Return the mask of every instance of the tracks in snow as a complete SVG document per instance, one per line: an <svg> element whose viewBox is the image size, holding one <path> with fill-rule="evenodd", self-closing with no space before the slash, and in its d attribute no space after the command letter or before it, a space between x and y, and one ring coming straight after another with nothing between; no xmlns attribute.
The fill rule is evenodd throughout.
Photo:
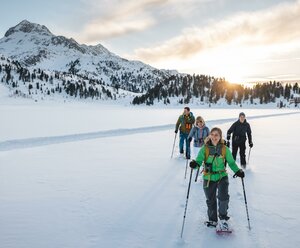
<svg viewBox="0 0 300 248"><path fill-rule="evenodd" d="M168 124L164 125L145 127L125 129L118 129L103 131L74 134L58 136L40 137L21 139L7 140L0 143L0 151L9 151L11 150L29 148L64 143L81 141L86 140L102 138L108 137L123 136L144 133L149 133L169 130L174 128L175 124ZM291 112L289 113L273 114L247 117L248 120L251 120L263 118L283 116L289 115L300 114L300 112ZM212 120L205 122L210 126L217 125L235 121L237 118L226 118L228 119Z"/></svg>

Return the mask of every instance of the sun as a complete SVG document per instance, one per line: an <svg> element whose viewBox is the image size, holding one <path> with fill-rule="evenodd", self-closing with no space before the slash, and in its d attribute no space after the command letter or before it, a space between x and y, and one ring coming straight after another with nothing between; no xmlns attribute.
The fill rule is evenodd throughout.
<svg viewBox="0 0 300 248"><path fill-rule="evenodd" d="M244 76L242 75L238 75L239 74L235 75L230 75L226 77L225 75L226 82L227 80L229 83L236 84L242 84L246 83L246 80Z"/></svg>

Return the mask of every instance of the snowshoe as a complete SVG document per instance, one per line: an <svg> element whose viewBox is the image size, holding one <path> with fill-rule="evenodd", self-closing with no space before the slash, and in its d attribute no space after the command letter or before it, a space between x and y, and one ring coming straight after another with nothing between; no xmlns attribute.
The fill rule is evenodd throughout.
<svg viewBox="0 0 300 248"><path fill-rule="evenodd" d="M216 233L219 234L225 234L229 233L228 234L232 233L232 229L229 226L228 222L225 220L220 220L216 228Z"/></svg>

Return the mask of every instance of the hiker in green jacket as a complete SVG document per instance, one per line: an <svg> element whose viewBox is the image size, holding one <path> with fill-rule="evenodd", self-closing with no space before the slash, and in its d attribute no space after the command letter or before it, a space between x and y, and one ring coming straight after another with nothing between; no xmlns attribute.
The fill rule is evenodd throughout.
<svg viewBox="0 0 300 248"><path fill-rule="evenodd" d="M228 175L226 171L225 162L226 161L231 169L235 174L237 176L243 178L245 175L242 169L239 169L228 147L224 144L224 140L222 138L222 132L220 128L215 127L210 132L210 134L205 141L205 145L200 150L196 160L192 160L190 163L190 168L197 168L203 165L203 186L206 198L206 201L208 209L208 220L205 224L208 226L212 226L216 227L218 223L218 213L220 218L219 228L224 230L229 229L227 221L229 218L227 214L229 199L228 188L229 184ZM217 212L217 197L219 207ZM218 190L218 195L216 194Z"/></svg>
<svg viewBox="0 0 300 248"><path fill-rule="evenodd" d="M195 122L195 118L192 112L190 112L190 108L189 107L185 107L184 109L184 113L181 115L179 117L177 121L175 129L175 133L177 133L179 128L180 132L180 137L179 144L180 154L182 154L183 156L184 150L184 141L186 144L186 159L190 159L190 142L188 141L188 137L191 130Z"/></svg>

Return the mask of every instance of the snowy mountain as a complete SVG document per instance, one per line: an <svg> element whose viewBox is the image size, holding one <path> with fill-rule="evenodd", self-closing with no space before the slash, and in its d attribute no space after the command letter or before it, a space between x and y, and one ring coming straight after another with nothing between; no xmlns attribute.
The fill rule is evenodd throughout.
<svg viewBox="0 0 300 248"><path fill-rule="evenodd" d="M255 85L252 89L241 85L232 85L224 79L206 75L190 75L168 70L159 70L138 61L129 61L114 54L100 44L93 46L78 44L73 38L69 39L63 36L54 36L47 27L24 20L8 30L0 41L0 81L10 88L12 95L32 98L36 100L48 98L81 99L106 100L110 99L114 100L123 99L127 103L153 105L151 104L174 105L188 104L209 106L214 105L220 106L227 105L246 105L269 104L284 106L300 103L291 101L300 94L300 88L298 84L292 85L274 81Z"/></svg>
<svg viewBox="0 0 300 248"><path fill-rule="evenodd" d="M38 100L51 99L55 100L62 99L76 99L109 100L116 100L127 103L131 101L132 97L136 96L141 94L117 88L106 84L100 79L92 79L79 74L75 75L69 72L61 72L38 69L29 69L23 66L17 61L11 60L0 54L0 82L6 86L10 91L9 96L14 97L30 98L36 101Z"/></svg>
<svg viewBox="0 0 300 248"><path fill-rule="evenodd" d="M143 92L158 82L174 73L170 71L157 69L138 61L129 61L114 54L101 45L91 46L78 44L73 38L69 39L63 36L54 36L47 27L24 20L17 25L9 29L0 41L0 53L10 59L18 61L20 65L29 69L35 69L39 68L46 71L54 71L70 73L74 75L79 75L91 79L97 79L113 86L134 92Z"/></svg>

